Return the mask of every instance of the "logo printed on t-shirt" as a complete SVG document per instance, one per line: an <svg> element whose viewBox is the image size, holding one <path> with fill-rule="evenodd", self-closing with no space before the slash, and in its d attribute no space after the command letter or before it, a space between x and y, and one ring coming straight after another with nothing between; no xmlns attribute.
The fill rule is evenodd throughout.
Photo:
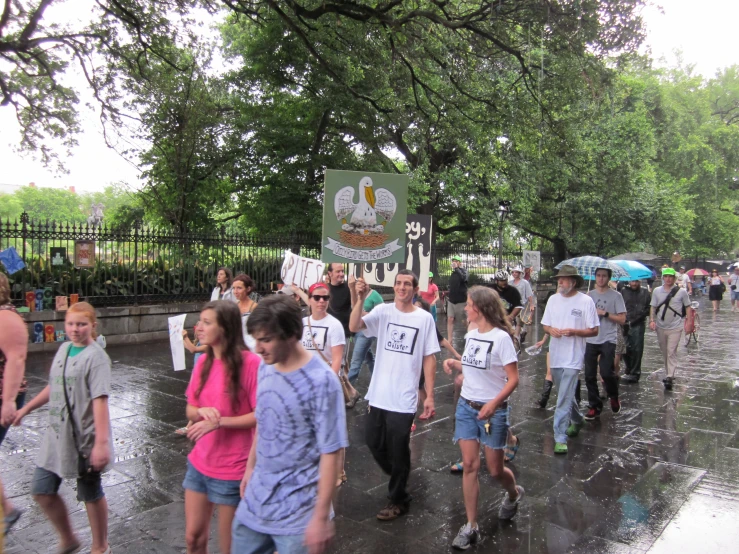
<svg viewBox="0 0 739 554"><path fill-rule="evenodd" d="M476 369L484 370L488 369L488 363L490 354L494 345L494 341L485 341L473 338L469 338L467 342L464 353L462 356L462 365L465 366Z"/></svg>
<svg viewBox="0 0 739 554"><path fill-rule="evenodd" d="M311 325L313 331L311 336L311 328L305 324L302 342L303 347L309 350L323 350L326 343L328 329L327 327Z"/></svg>
<svg viewBox="0 0 739 554"><path fill-rule="evenodd" d="M387 325L384 349L387 351L413 355L418 335L418 329L393 323L388 323Z"/></svg>
<svg viewBox="0 0 739 554"><path fill-rule="evenodd" d="M580 318L582 317L582 311L579 309L572 309L571 314L572 316Z"/></svg>

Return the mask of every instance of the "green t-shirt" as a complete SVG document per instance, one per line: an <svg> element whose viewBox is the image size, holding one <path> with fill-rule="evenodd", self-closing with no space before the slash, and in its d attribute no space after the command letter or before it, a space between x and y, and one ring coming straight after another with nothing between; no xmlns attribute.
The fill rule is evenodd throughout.
<svg viewBox="0 0 739 554"><path fill-rule="evenodd" d="M74 357L83 351L87 346L80 346L80 347L72 345L69 350L69 356L70 358Z"/></svg>
<svg viewBox="0 0 739 554"><path fill-rule="evenodd" d="M382 297L374 288L366 298L363 305L363 311L368 313L375 307L384 303L384 301Z"/></svg>

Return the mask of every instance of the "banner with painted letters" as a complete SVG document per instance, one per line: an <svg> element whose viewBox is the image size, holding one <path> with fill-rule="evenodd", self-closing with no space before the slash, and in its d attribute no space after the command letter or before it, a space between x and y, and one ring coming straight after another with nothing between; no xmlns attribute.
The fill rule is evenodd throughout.
<svg viewBox="0 0 739 554"><path fill-rule="evenodd" d="M290 251L286 250L281 272L281 279L285 285L293 285L305 290L315 283L322 281L325 267L325 263L314 259L307 258L294 254Z"/></svg>
<svg viewBox="0 0 739 554"><path fill-rule="evenodd" d="M431 254L432 216L411 214L406 217L405 261L401 263L385 264L377 263L350 264L348 273L358 278L362 277L371 286L383 286L392 287L399 269L409 268L419 277L419 290L424 291L428 289L428 275L430 270Z"/></svg>

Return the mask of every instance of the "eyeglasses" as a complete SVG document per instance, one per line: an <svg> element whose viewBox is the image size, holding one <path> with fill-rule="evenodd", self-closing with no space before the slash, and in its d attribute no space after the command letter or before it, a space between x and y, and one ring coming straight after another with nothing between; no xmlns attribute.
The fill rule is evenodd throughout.
<svg viewBox="0 0 739 554"><path fill-rule="evenodd" d="M312 295L311 298L317 302L324 301L328 302L330 297L327 295Z"/></svg>

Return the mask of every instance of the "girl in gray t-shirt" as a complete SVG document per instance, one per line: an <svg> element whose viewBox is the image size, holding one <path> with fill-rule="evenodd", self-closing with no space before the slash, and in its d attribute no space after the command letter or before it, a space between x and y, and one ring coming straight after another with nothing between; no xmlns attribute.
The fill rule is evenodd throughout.
<svg viewBox="0 0 739 554"><path fill-rule="evenodd" d="M111 367L110 359L101 346L95 342L97 322L94 307L84 302L70 306L65 319L65 332L70 341L61 345L52 363L48 385L34 398L17 412L14 424L19 425L27 414L48 403L48 426L36 463L31 486L31 493L60 535L60 552L76 552L81 544L71 527L65 501L57 494L63 478L77 478L77 499L85 503L91 527L93 552L108 552L107 529L108 509L101 483L101 472L105 470L113 458L108 399L110 393Z"/></svg>

